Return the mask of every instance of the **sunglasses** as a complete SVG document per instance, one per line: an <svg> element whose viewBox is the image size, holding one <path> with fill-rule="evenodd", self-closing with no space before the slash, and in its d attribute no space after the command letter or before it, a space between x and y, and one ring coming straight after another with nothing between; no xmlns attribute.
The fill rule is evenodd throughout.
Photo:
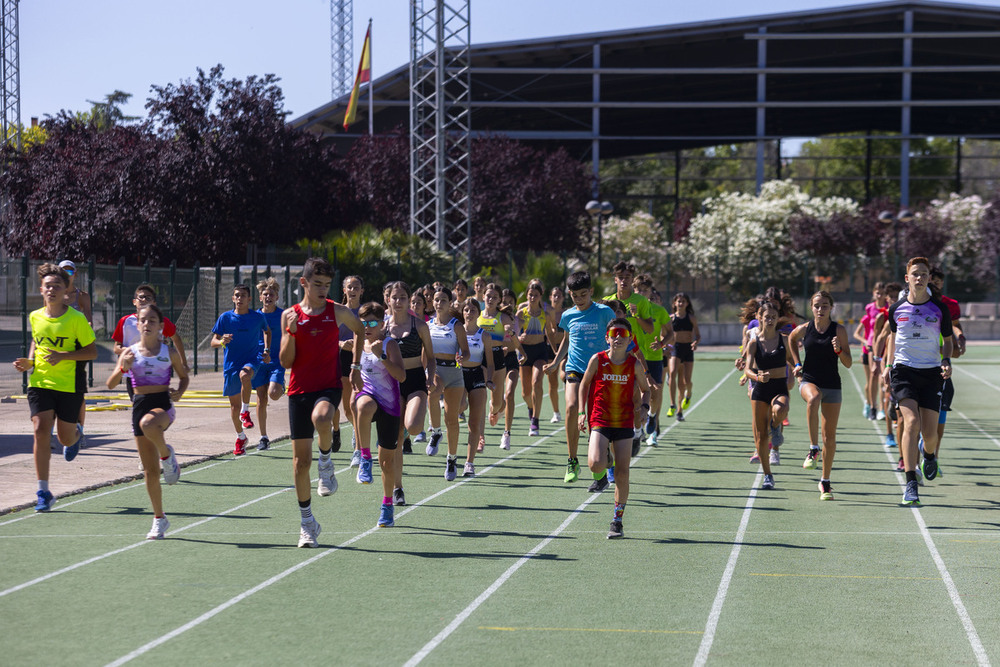
<svg viewBox="0 0 1000 667"><path fill-rule="evenodd" d="M631 338L631 332L625 328L619 327L614 327L608 330L607 335L610 338Z"/></svg>
<svg viewBox="0 0 1000 667"><path fill-rule="evenodd" d="M75 270L68 268L64 268L64 271L68 274L66 275L72 276L75 274Z"/></svg>
<svg viewBox="0 0 1000 667"><path fill-rule="evenodd" d="M372 328L380 326L382 322L378 320L373 320L369 321L362 321L362 324L366 327Z"/></svg>

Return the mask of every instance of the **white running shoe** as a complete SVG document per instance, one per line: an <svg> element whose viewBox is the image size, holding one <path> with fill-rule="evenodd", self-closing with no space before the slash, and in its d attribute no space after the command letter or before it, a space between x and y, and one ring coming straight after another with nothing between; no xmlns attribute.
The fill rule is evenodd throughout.
<svg viewBox="0 0 1000 667"><path fill-rule="evenodd" d="M529 436L538 436L540 435L540 431L538 427L532 424L529 428Z"/></svg>
<svg viewBox="0 0 1000 667"><path fill-rule="evenodd" d="M361 458L362 458L360 450L355 449L353 452L352 457L350 461L349 467L353 468L359 466L361 462Z"/></svg>
<svg viewBox="0 0 1000 667"><path fill-rule="evenodd" d="M320 463L318 465L319 479L317 491L320 496L329 496L336 492L338 488L338 483L335 476L334 464L331 458L326 464Z"/></svg>
<svg viewBox="0 0 1000 667"><path fill-rule="evenodd" d="M550 420L550 423L557 423L561 422L561 416L559 412L554 412Z"/></svg>
<svg viewBox="0 0 1000 667"><path fill-rule="evenodd" d="M769 461L770 465L780 465L780 456L779 452L777 448L772 448L770 451Z"/></svg>
<svg viewBox="0 0 1000 667"><path fill-rule="evenodd" d="M427 441L426 431L422 431L416 435L413 440L414 443L422 443Z"/></svg>
<svg viewBox="0 0 1000 667"><path fill-rule="evenodd" d="M302 522L300 529L300 535L298 547L302 547L313 548L318 546L317 539L322 530L320 525L313 517L307 521Z"/></svg>
<svg viewBox="0 0 1000 667"><path fill-rule="evenodd" d="M150 530L146 537L147 540L153 540L164 539L166 530L169 528L170 524L167 518L165 516L161 518L156 518L154 517L151 529Z"/></svg>
<svg viewBox="0 0 1000 667"><path fill-rule="evenodd" d="M658 436L655 432L650 434L647 438L646 442L647 446L654 446L657 444L657 440Z"/></svg>
<svg viewBox="0 0 1000 667"><path fill-rule="evenodd" d="M511 443L510 433L506 430L501 437L500 441L500 445L499 445L502 450L509 450Z"/></svg>
<svg viewBox="0 0 1000 667"><path fill-rule="evenodd" d="M161 460L163 479L169 485L176 484L180 476L180 468L176 458L173 446L167 445L169 452L169 457L165 460Z"/></svg>
<svg viewBox="0 0 1000 667"><path fill-rule="evenodd" d="M475 477L475 472L474 465L472 461L466 461L463 472L463 477Z"/></svg>

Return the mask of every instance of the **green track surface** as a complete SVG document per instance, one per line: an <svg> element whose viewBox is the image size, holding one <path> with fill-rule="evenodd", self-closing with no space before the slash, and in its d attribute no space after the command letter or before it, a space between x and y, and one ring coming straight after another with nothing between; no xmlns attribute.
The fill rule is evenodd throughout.
<svg viewBox="0 0 1000 667"><path fill-rule="evenodd" d="M592 496L585 462L578 483L563 484L566 450L561 424L548 424L550 402L545 398L541 438L528 438L524 405L518 407L510 453L498 450L499 429L487 427L487 451L476 458L477 478L444 482L444 456L408 455L403 481L409 506L397 509L394 528L374 529L382 494L376 465L374 485L358 485L344 451L335 456L341 488L332 497L313 496L313 511L323 527L319 549L296 549L299 519L291 483L291 453L287 440L264 452L184 469L179 485L163 489L171 529L163 542L144 541L152 517L143 484L129 484L62 499L48 515L21 512L0 518L0 640L2 664L104 665L131 658L132 664L277 664L448 665L575 664L680 665L701 664L985 664L1000 660L1000 476L1000 349L978 346L955 364L957 393L942 450L942 476L921 488L921 509L900 508L901 478L893 469L897 450L882 448L883 423L861 418L861 366L843 372L844 399L833 478L835 502L819 502L818 471L801 469L807 446L804 406L795 389L775 491L757 491L759 467L747 463L752 447L748 400L727 353L701 353L696 362L694 404L683 424L664 419L661 441L634 460L624 540L605 540L613 502L611 490Z"/></svg>

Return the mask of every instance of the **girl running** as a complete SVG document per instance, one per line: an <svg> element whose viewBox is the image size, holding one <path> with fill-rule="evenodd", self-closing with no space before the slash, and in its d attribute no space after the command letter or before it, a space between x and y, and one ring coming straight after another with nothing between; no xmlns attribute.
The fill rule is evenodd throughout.
<svg viewBox="0 0 1000 667"><path fill-rule="evenodd" d="M553 411L550 423L559 423L561 420L559 394L559 383L564 377L565 362L562 362L559 373L549 374L548 389ZM550 290L547 316L549 321L554 324L559 322L564 311L565 293L561 287L555 286ZM548 360L553 360L565 334L554 325L547 338L551 351Z"/></svg>
<svg viewBox="0 0 1000 667"><path fill-rule="evenodd" d="M465 387L461 364L469 358L469 347L462 314L454 310L452 294L448 289L442 287L435 292L432 302L435 308L435 317L428 325L430 333L431 345L428 350L432 355L436 366L435 389L443 394L444 402L444 417L448 450L445 475L446 481L452 481L457 477L456 467L459 432L459 414Z"/></svg>
<svg viewBox="0 0 1000 667"><path fill-rule="evenodd" d="M398 342L406 377L400 384L401 399L403 403L402 416L398 437L399 446L396 450L395 481L393 492L393 505L405 505L405 496L402 489L403 445L405 429L409 429L416 433L422 430L425 418L429 390L434 384L436 373L434 362L430 354L432 347L428 325L420 318L410 312L410 289L404 282L397 281L388 284L388 304L390 316L386 322L386 334ZM366 479L362 480L362 468L359 467L358 482L371 483L371 462L368 458Z"/></svg>
<svg viewBox="0 0 1000 667"><path fill-rule="evenodd" d="M670 405L667 414L668 418L676 415L677 421L684 421L683 411L690 407L692 392L692 380L694 360L694 353L700 341L700 331L689 296L683 292L679 292L672 299L671 325L675 335L674 345L669 362L669 383ZM678 399L680 399L680 409L676 408Z"/></svg>
<svg viewBox="0 0 1000 667"><path fill-rule="evenodd" d="M538 284L529 284L526 295L527 302L517 313L516 318L520 326L520 343L524 351L524 357L521 362L522 395L527 406L530 420L529 436L536 436L540 434L538 416L540 412L542 399L542 368L549 359L549 347L546 342L546 334L550 328L551 320L548 320L542 303L543 293Z"/></svg>
<svg viewBox="0 0 1000 667"><path fill-rule="evenodd" d="M353 399L357 439L361 451L370 451L372 422L376 423L378 451L383 490L383 496L377 527L390 527L394 525L394 513L393 498L395 488L398 438L402 408L399 383L407 379L398 342L385 336L384 319L385 310L379 303L370 302L361 306L358 313L365 331L364 348L360 361L363 385Z"/></svg>
<svg viewBox="0 0 1000 667"><path fill-rule="evenodd" d="M480 314L478 302L475 298L468 298L465 303L463 315L470 356L462 364L462 373L469 410L469 416L467 422L469 432L467 458L462 476L469 477L475 476L474 461L477 451L482 452L485 446L484 435L487 393L494 390L493 341L491 335L477 324Z"/></svg>
<svg viewBox="0 0 1000 667"><path fill-rule="evenodd" d="M160 341L164 318L158 306L152 304L140 308L137 319L141 340L123 351L113 372L106 382L109 389L117 387L125 371L131 371L135 394L132 415L133 432L140 458L144 468L146 487L154 513L152 527L146 538L151 540L163 539L170 524L163 510L160 470L161 466L164 481L170 486L178 482L180 471L173 448L165 442L164 433L176 417L172 402L180 400L188 386L189 380L180 352ZM172 391L169 386L172 372L179 378L178 388Z"/></svg>
<svg viewBox="0 0 1000 667"><path fill-rule="evenodd" d="M768 300L758 309L757 318L760 323L760 333L749 341L744 354L745 376L755 382L751 393L752 421L756 452L764 473L761 489L774 489L774 479L771 473L769 457L764 457L770 436L770 443L776 450L783 442L781 424L788 411L788 389L786 375L788 364L792 359L786 336L777 331L776 326L779 316L778 309Z"/></svg>
<svg viewBox="0 0 1000 667"><path fill-rule="evenodd" d="M496 426L503 411L505 424L499 447L504 450L510 449L510 433L513 416L514 397L520 370L516 355L521 347L515 331L515 324L511 313L501 308L502 292L497 284L489 283L484 294L486 307L476 323L492 337L492 348L494 375L501 372L506 376L502 388L496 384L493 388L489 420L490 426Z"/></svg>
<svg viewBox="0 0 1000 667"><path fill-rule="evenodd" d="M818 291L810 299L814 319L797 327L789 337L789 348L795 363L794 375L800 382L800 394L807 404L807 422L810 441L810 448L802 467L815 470L820 451L818 440L821 411L822 415L822 471L819 487L821 500L832 500L831 475L833 460L836 450L836 433L841 405L841 382L839 374L839 364L849 369L852 363L847 332L845 327L831 319L833 297L827 291ZM801 364L798 347L801 342L805 353L805 360Z"/></svg>
<svg viewBox="0 0 1000 667"><path fill-rule="evenodd" d="M353 388L349 380L351 370L353 343L353 331L346 325L341 322L339 335L340 357L340 364L342 379L342 402L343 412L350 424L354 425L353 403L352 398ZM345 278L342 283L343 297L342 305L346 306L357 317L364 286L362 278L356 275L352 275ZM341 450L341 436L340 431L341 413L339 408L334 412L333 421L333 453ZM352 451L351 467L359 465L361 456L356 433L352 433Z"/></svg>

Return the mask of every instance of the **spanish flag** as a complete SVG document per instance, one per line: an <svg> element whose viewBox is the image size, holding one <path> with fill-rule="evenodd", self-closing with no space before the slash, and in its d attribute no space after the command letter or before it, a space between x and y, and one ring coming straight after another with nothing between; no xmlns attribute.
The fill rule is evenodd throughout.
<svg viewBox="0 0 1000 667"><path fill-rule="evenodd" d="M370 42L371 34L371 20L370 20L363 46L357 74L353 87L345 116L343 127L346 131L349 125L354 122L356 117L360 85L371 80L371 46Z"/></svg>

